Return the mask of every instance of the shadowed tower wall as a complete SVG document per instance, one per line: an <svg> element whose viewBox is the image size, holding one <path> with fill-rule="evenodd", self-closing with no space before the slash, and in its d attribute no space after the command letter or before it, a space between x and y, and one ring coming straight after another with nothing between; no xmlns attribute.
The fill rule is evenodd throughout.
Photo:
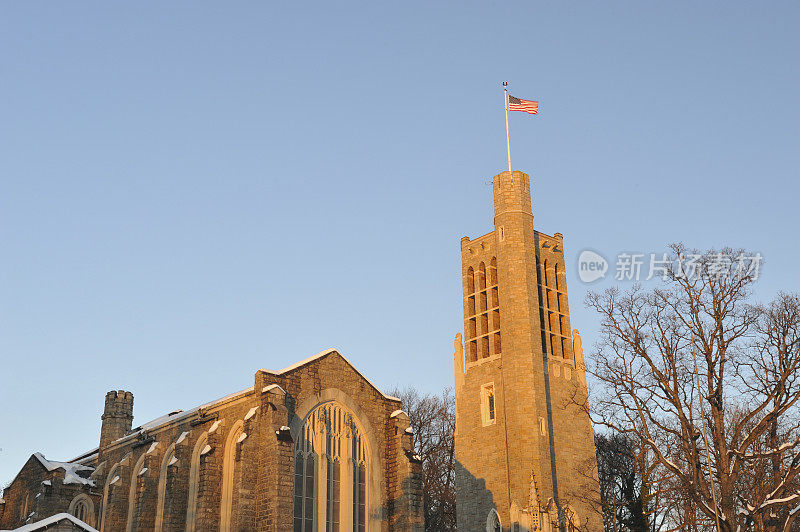
<svg viewBox="0 0 800 532"><path fill-rule="evenodd" d="M575 350L570 326L562 234L550 236L534 230L529 176L519 171L501 173L493 178L495 230L474 240L464 237L461 242L464 307L464 337L457 339L455 361L457 493L458 530L474 531L495 530L492 524L496 519L504 530L555 530L571 524L582 530L602 530L601 522L587 502L597 493L594 435L586 412L579 406L587 396L583 359L576 330Z"/></svg>

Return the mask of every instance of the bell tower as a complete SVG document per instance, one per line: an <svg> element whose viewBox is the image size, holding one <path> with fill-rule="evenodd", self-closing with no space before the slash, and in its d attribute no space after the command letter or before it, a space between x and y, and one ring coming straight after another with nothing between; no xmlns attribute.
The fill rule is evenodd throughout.
<svg viewBox="0 0 800 532"><path fill-rule="evenodd" d="M594 437L587 413L581 406L587 397L586 378L578 333L570 328L562 234L547 235L534 229L529 175L518 171L500 173L493 178L494 204L494 231L474 239L464 237L461 242L464 316L463 349L460 336L456 338L455 371L456 419L455 448L456 459L457 521L460 530L555 531L560 529L603 530L599 516L592 513L590 501L598 494Z"/></svg>

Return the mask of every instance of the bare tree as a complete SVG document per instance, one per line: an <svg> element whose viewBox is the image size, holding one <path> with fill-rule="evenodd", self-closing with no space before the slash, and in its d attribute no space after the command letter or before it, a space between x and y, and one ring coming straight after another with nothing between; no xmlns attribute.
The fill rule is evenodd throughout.
<svg viewBox="0 0 800 532"><path fill-rule="evenodd" d="M763 530L789 530L800 509L800 427L797 402L800 397L800 300L797 295L781 294L768 305L751 304L750 288L756 277L752 262L743 251L726 249L699 253L674 244L671 249L676 266L665 271L665 284L647 291L640 284L625 293L616 288L588 295L587 303L601 315L601 334L589 373L604 384L593 400L594 421L629 437L657 464L661 476L652 482L652 488L672 498L679 507L674 528L704 530L716 528L726 532L748 529Z"/></svg>
<svg viewBox="0 0 800 532"><path fill-rule="evenodd" d="M636 443L624 435L613 433L609 434L597 434L595 438L600 496L595 499L601 500L601 510L605 532L656 532L662 529L669 507L659 496L650 489L650 483L656 464L650 464L645 453L638 449Z"/></svg>
<svg viewBox="0 0 800 532"><path fill-rule="evenodd" d="M421 457L423 470L423 497L425 524L426 531L456 531L455 484L454 433L455 421L455 404L452 389L445 389L440 395L424 394L411 387L400 390L395 390L390 393L400 398L404 409L409 416L414 433L414 445L416 453Z"/></svg>

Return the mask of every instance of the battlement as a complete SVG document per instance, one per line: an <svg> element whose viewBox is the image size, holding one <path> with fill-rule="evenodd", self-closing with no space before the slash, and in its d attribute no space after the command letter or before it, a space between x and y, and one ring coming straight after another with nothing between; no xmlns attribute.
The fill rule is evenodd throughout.
<svg viewBox="0 0 800 532"><path fill-rule="evenodd" d="M132 417L133 413L133 402L134 398L131 392L122 390L116 391L113 390L106 393L104 411L102 418L111 417Z"/></svg>

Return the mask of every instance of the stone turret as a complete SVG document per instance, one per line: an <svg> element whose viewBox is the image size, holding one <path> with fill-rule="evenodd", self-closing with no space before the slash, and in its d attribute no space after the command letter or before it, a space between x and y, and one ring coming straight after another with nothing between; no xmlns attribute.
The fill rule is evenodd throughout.
<svg viewBox="0 0 800 532"><path fill-rule="evenodd" d="M101 453L108 444L124 436L131 430L133 417L133 402L134 398L131 392L122 390L116 391L112 390L107 393L105 399L104 411L101 417L102 421L100 443L100 451Z"/></svg>

